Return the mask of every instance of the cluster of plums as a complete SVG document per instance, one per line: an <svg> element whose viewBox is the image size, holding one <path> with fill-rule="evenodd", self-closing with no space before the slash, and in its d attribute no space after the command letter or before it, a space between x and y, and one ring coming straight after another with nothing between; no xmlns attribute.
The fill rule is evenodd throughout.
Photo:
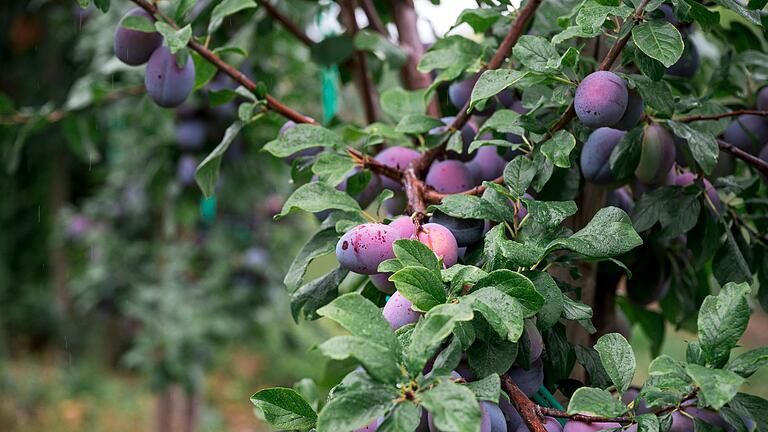
<svg viewBox="0 0 768 432"><path fill-rule="evenodd" d="M145 86L148 94L157 105L167 108L177 107L185 101L193 89L195 81L195 68L191 57L187 53L185 61L179 62L178 56L174 55L169 48L163 45L163 37L157 32L145 32L122 27L122 20L115 33L114 48L117 58L127 65L136 66L147 64L145 75ZM155 21L154 17L143 9L137 8L128 12L122 19L131 16L139 16L148 19L151 23Z"/></svg>

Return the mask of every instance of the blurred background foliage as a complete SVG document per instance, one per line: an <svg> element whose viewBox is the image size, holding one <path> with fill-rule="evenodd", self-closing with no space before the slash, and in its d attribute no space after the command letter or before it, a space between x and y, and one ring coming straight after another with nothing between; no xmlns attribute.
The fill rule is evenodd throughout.
<svg viewBox="0 0 768 432"><path fill-rule="evenodd" d="M337 329L325 322L294 324L282 279L298 249L317 226L313 216L303 215L272 221L292 187L288 165L258 150L277 134L283 120L272 114L249 126L226 154L216 197L205 201L181 161L192 157L196 163L214 148L236 114L234 104L215 105L215 91L231 83L219 76L177 110L162 110L142 95L142 69L125 67L112 56L113 33L121 16L131 5L115 1L107 14L81 9L71 0L4 1L0 5L0 162L0 431L128 431L149 429L158 395L177 390L195 396L200 414L200 430L262 430L247 398L260 387L293 384L300 376L312 377L323 391L351 367L347 364L331 363L310 349ZM239 65L240 70L263 81L276 97L316 118L324 118L321 93L323 77L338 85L338 116L352 122L363 114L346 71L323 70L310 60L310 51L270 20L259 8L226 20L215 36L214 46L240 46L249 56L227 53L227 60ZM297 1L284 5L286 13L320 37L336 30L322 23L327 7L315 1ZM200 148L186 148L179 143L179 124L192 121L204 127L206 139ZM681 357L687 333L668 333L662 351ZM396 73L373 60L372 67L384 89L396 82ZM750 391L768 397L768 376L753 376ZM206 23L213 2L197 1L195 23ZM645 363L651 342L638 331L633 342ZM764 315L753 317L749 334L758 335L767 327ZM320 274L332 265L332 259L316 261L310 271ZM765 345L764 337L755 336L754 346Z"/></svg>

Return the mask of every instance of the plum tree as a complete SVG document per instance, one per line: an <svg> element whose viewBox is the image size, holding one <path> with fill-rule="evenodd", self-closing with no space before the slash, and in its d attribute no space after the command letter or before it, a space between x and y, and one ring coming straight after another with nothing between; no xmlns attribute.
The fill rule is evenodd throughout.
<svg viewBox="0 0 768 432"><path fill-rule="evenodd" d="M187 186L193 185L195 182L195 174L197 166L197 162L194 156L190 155L182 155L178 162L176 174L177 174L177 178L182 185Z"/></svg>
<svg viewBox="0 0 768 432"><path fill-rule="evenodd" d="M635 409L636 414L644 414L652 411L646 406L644 399L637 399L641 389L635 386L631 386L622 394L621 399L624 404L628 405L633 402L636 404L632 407Z"/></svg>
<svg viewBox="0 0 768 432"><path fill-rule="evenodd" d="M580 157L580 166L582 174L587 181L598 184L609 184L615 181L610 169L609 162L610 155L613 150L627 132L611 128L603 127L592 132L588 138L582 149Z"/></svg>
<svg viewBox="0 0 768 432"><path fill-rule="evenodd" d="M390 325L393 330L395 330L407 324L416 323L421 315L421 313L412 309L412 303L397 290L390 298L385 305L382 312L385 319Z"/></svg>
<svg viewBox="0 0 768 432"><path fill-rule="evenodd" d="M612 126L621 120L627 108L629 95L626 82L616 74L606 71L598 71L590 74L578 85L575 95L574 104L575 110L578 117L584 125L593 128Z"/></svg>
<svg viewBox="0 0 768 432"><path fill-rule="evenodd" d="M516 221L521 222L528 215L528 211L522 201L520 201L520 205L518 209ZM521 197L529 200L533 200L535 198L529 193L527 192Z"/></svg>
<svg viewBox="0 0 768 432"><path fill-rule="evenodd" d="M695 45L688 40L685 44L685 48L683 53L679 60L667 69L665 73L668 75L683 78L690 78L694 76L698 70L700 61L698 50Z"/></svg>
<svg viewBox="0 0 768 432"><path fill-rule="evenodd" d="M763 117L755 115L746 114L740 116L729 125L723 135L724 139L742 150L754 155L756 155L760 150L768 141L768 121Z"/></svg>
<svg viewBox="0 0 768 432"><path fill-rule="evenodd" d="M567 422L563 428L563 432L597 432L606 429L621 428L621 424L616 422L595 422L589 423L571 420Z"/></svg>
<svg viewBox="0 0 768 432"><path fill-rule="evenodd" d="M501 176L507 163L505 159L499 155L496 146L483 146L476 151L475 155L466 165L469 170L473 175L476 183L480 183L483 181L491 181Z"/></svg>
<svg viewBox="0 0 768 432"><path fill-rule="evenodd" d="M397 230L400 238L407 239L414 238L416 234L417 227L414 221L411 217L403 215L405 216L400 216L390 222L390 226Z"/></svg>
<svg viewBox="0 0 768 432"><path fill-rule="evenodd" d="M429 169L425 179L426 184L441 193L457 193L471 188L474 184L474 179L472 173L463 162L455 160L446 160L442 161L437 161L433 162Z"/></svg>
<svg viewBox="0 0 768 432"><path fill-rule="evenodd" d="M667 176L675 160L676 151L673 136L666 129L659 125L654 123L645 128L641 146L641 153L640 160L635 171L635 176L642 182L648 184L661 184Z"/></svg>
<svg viewBox="0 0 768 432"><path fill-rule="evenodd" d="M394 242L400 238L398 231L388 225L377 223L366 223L353 228L343 235L338 242L336 248L336 255L341 266L356 273L371 275L377 273L378 266L383 261L394 257L392 246Z"/></svg>
<svg viewBox="0 0 768 432"><path fill-rule="evenodd" d="M482 238L484 225L484 221L479 219L463 219L450 216L436 209L431 216L430 221L446 228L452 233L455 238L456 242L459 247L469 246L477 242Z"/></svg>
<svg viewBox="0 0 768 432"><path fill-rule="evenodd" d="M532 320L526 320L524 325L525 331L530 342L530 361L533 362L539 359L544 349L544 345L541 333L540 332Z"/></svg>
<svg viewBox="0 0 768 432"><path fill-rule="evenodd" d="M472 121L468 121L461 129L461 133L463 148L460 154L452 150L447 151L446 153L450 158L459 159L463 161L467 161L471 159L471 156L469 152L469 148L477 133L477 125ZM429 131L429 134L434 135L442 134L447 132L449 127L456 118L452 116L442 117L441 120L445 125L434 128Z"/></svg>
<svg viewBox="0 0 768 432"><path fill-rule="evenodd" d="M672 6L668 4L663 4L657 9L663 13L663 19L673 25L676 26L680 23L674 15Z"/></svg>
<svg viewBox="0 0 768 432"><path fill-rule="evenodd" d="M383 150L375 156L375 161L376 160L387 166L400 170L407 168L411 161L419 157L420 153L414 149L401 146L393 146ZM382 186L396 192L402 190L402 185L399 183L385 176L382 180Z"/></svg>
<svg viewBox="0 0 768 432"><path fill-rule="evenodd" d="M717 210L720 211L722 207L717 191L709 181L704 177L703 182L707 196ZM689 171L685 171L675 177L674 184L678 186L686 186L690 185L694 183L696 179L695 175Z"/></svg>
<svg viewBox="0 0 768 432"><path fill-rule="evenodd" d="M529 397L536 393L542 385L544 380L544 368L542 360L540 358L531 363L530 369L527 370L518 366L514 366L507 371L506 373L520 389L524 393Z"/></svg>
<svg viewBox="0 0 768 432"><path fill-rule="evenodd" d="M470 100L471 94L474 87L480 76L479 74L476 74L471 77L464 80L455 82L450 85L448 89L448 94L451 104L457 109L462 109L465 104ZM496 105L496 102L494 98L488 100L487 104L483 110L477 113L481 115L489 115L494 109Z"/></svg>
<svg viewBox="0 0 768 432"><path fill-rule="evenodd" d="M157 48L161 46L163 39L161 35L157 32L145 32L126 28L122 26L126 18L135 16L147 18L151 23L155 21L154 17L141 8L136 8L127 12L122 19L116 30L114 40L114 50L116 57L124 63L133 66L141 65L147 62Z"/></svg>
<svg viewBox="0 0 768 432"><path fill-rule="evenodd" d="M176 125L175 133L177 145L183 150L192 151L201 149L205 143L207 135L208 127L204 121L197 119L180 120Z"/></svg>
<svg viewBox="0 0 768 432"><path fill-rule="evenodd" d="M442 260L445 267L450 267L458 262L458 247L456 239L451 232L445 227L436 223L428 223L421 226L421 228L417 233L417 239L429 247L434 252L436 256Z"/></svg>
<svg viewBox="0 0 768 432"><path fill-rule="evenodd" d="M614 125L611 127L621 130L630 130L636 125L643 115L645 106L641 95L634 89L628 89L628 100L626 109L620 120Z"/></svg>
<svg viewBox="0 0 768 432"><path fill-rule="evenodd" d="M185 101L193 89L195 80L195 68L191 56L187 54L186 62L182 67L178 64L176 56L165 46L160 46L152 54L147 65L145 76L145 86L150 97L157 105L167 108L177 107Z"/></svg>
<svg viewBox="0 0 768 432"><path fill-rule="evenodd" d="M321 147L311 147L299 151L292 154L288 156L283 159L286 163L290 164L298 158L303 157L310 157L319 154L324 149ZM281 135L285 134L285 132L295 127L296 123L292 120L288 120L280 127L279 134Z"/></svg>

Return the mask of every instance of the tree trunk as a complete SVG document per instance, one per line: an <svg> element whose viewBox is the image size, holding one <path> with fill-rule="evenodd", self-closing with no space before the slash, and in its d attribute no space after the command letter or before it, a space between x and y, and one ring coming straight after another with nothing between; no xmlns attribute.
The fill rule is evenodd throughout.
<svg viewBox="0 0 768 432"><path fill-rule="evenodd" d="M155 419L154 430L157 432L194 432L197 428L199 421L199 409L201 402L199 393L188 394L179 385L173 385L162 392L156 395L155 406Z"/></svg>

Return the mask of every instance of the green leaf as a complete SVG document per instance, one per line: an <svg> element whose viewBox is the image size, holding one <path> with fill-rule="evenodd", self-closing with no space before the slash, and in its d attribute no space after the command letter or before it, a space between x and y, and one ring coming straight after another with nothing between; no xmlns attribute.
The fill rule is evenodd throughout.
<svg viewBox="0 0 768 432"><path fill-rule="evenodd" d="M348 273L345 269L338 268L322 276L315 279L302 286L293 293L291 297L291 312L295 321L298 321L299 314L303 312L303 316L307 319L312 319L316 318L316 311L321 307L327 304L337 297L338 293L338 286Z"/></svg>
<svg viewBox="0 0 768 432"><path fill-rule="evenodd" d="M382 92L380 99L382 110L388 115L397 120L399 120L408 115L419 115L426 111L426 106L424 94L425 92L423 89L411 91L403 89L399 87L393 87Z"/></svg>
<svg viewBox="0 0 768 432"><path fill-rule="evenodd" d="M360 211L360 207L356 200L346 193L338 190L331 186L318 182L312 182L301 186L286 200L280 214L276 215L275 219L281 218L297 210L303 210L308 212L315 213L329 209L336 209L346 211Z"/></svg>
<svg viewBox="0 0 768 432"><path fill-rule="evenodd" d="M531 160L523 156L518 156L506 165L503 173L504 183L508 186L513 197L518 198L523 196L536 174L536 166Z"/></svg>
<svg viewBox="0 0 768 432"><path fill-rule="evenodd" d="M557 323L563 311L563 297L559 288L552 277L546 272L534 271L524 273L532 282L537 290L545 300L543 305L537 314L536 326L541 330L545 330Z"/></svg>
<svg viewBox="0 0 768 432"><path fill-rule="evenodd" d="M486 70L479 78L472 89L469 108L472 109L478 102L483 101L494 96L507 88L513 86L523 78L528 75L528 71L520 71L507 69Z"/></svg>
<svg viewBox="0 0 768 432"><path fill-rule="evenodd" d="M734 0L715 0L715 4L716 3L729 9L735 12L744 18L751 23L757 26L762 26L760 18L760 12L748 9L738 2Z"/></svg>
<svg viewBox="0 0 768 432"><path fill-rule="evenodd" d="M293 292L301 282L308 266L312 260L318 257L334 251L340 236L334 228L327 228L317 232L304 245L294 259L284 279L284 283L290 292Z"/></svg>
<svg viewBox="0 0 768 432"><path fill-rule="evenodd" d="M758 396L742 393L738 393L731 401L729 405L732 409L741 415L754 420L757 426L756 430L762 432L768 430L768 400L765 399Z"/></svg>
<svg viewBox="0 0 768 432"><path fill-rule="evenodd" d="M421 373L427 361L434 356L435 352L440 346L443 340L451 334L457 322L462 321L470 321L473 317L473 312L467 305L459 303L457 304L445 304L435 307L421 320L417 323L411 336L411 341L406 352L407 368L414 376Z"/></svg>
<svg viewBox="0 0 768 432"><path fill-rule="evenodd" d="M540 310L544 303L545 299L536 289L531 281L525 276L519 273L509 270L501 269L492 272L475 283L473 291L488 287L493 287L517 300L531 314L535 313Z"/></svg>
<svg viewBox="0 0 768 432"><path fill-rule="evenodd" d="M731 351L745 331L748 323L750 310L747 298L750 292L749 284L743 283L739 284L727 283L717 296L708 295L701 306L697 320L699 339L703 353L708 362L716 367L722 367L728 360Z"/></svg>
<svg viewBox="0 0 768 432"><path fill-rule="evenodd" d="M485 400L497 403L499 402L501 388L500 387L500 378L498 374L491 374L480 380L467 383L466 385L475 395L478 400Z"/></svg>
<svg viewBox="0 0 768 432"><path fill-rule="evenodd" d="M382 316L379 308L373 303L359 294L354 292L340 296L330 303L318 310L318 314L334 321L343 327L353 335L366 339L379 342L392 351L399 351L399 344L387 321Z"/></svg>
<svg viewBox="0 0 768 432"><path fill-rule="evenodd" d="M691 380L686 371L685 364L665 354L663 354L652 361L648 368L648 379L646 385L666 392L672 393L677 403L686 394L692 390ZM652 400L648 400L649 406L655 406Z"/></svg>
<svg viewBox="0 0 768 432"><path fill-rule="evenodd" d="M604 390L590 387L581 387L574 392L569 402L567 410L567 414L576 414L581 413L607 417L617 417L626 413L628 409L621 401L617 399L608 392Z"/></svg>
<svg viewBox="0 0 768 432"><path fill-rule="evenodd" d="M578 210L574 201L548 201L530 200L525 198L521 200L524 202L531 219L545 227L554 227L560 224L568 217L575 214Z"/></svg>
<svg viewBox="0 0 768 432"><path fill-rule="evenodd" d="M419 424L421 417L421 408L413 403L407 401L399 403L387 414L382 423L377 426L376 432L403 432L416 430Z"/></svg>
<svg viewBox="0 0 768 432"><path fill-rule="evenodd" d="M617 333L610 333L600 337L595 345L595 350L599 353L601 361L606 371L614 384L620 393L624 393L628 388L631 383L635 373L636 365L636 360L632 348L624 337Z"/></svg>
<svg viewBox="0 0 768 432"><path fill-rule="evenodd" d="M398 123L395 130L397 132L409 134L423 134L435 128L445 126L441 120L421 114L410 114L403 117Z"/></svg>
<svg viewBox="0 0 768 432"><path fill-rule="evenodd" d="M287 130L274 140L267 143L263 149L277 157L286 157L305 149L316 147L324 147L339 148L343 147L343 142L340 136L333 132L320 126L305 124L297 124L296 126Z"/></svg>
<svg viewBox="0 0 768 432"><path fill-rule="evenodd" d="M255 0L224 0L215 6L211 14L209 25L207 30L209 34L214 33L221 25L226 17L241 11L257 7Z"/></svg>
<svg viewBox="0 0 768 432"><path fill-rule="evenodd" d="M242 122L236 121L228 127L220 143L198 166L196 170L195 177L197 183L206 198L212 196L215 191L215 187L218 180L222 157L239 133L242 128Z"/></svg>
<svg viewBox="0 0 768 432"><path fill-rule="evenodd" d="M744 378L732 372L718 369L711 369L695 364L688 364L686 368L688 374L700 389L698 394L700 403L704 406L718 410L731 400L737 393L739 388L744 382Z"/></svg>
<svg viewBox="0 0 768 432"><path fill-rule="evenodd" d="M515 360L518 353L518 344L506 341L502 341L494 338L491 342L486 342L479 339L474 341L467 351L467 356L470 367L477 377L484 377L490 374L502 374L509 370Z"/></svg>
<svg viewBox="0 0 768 432"><path fill-rule="evenodd" d="M327 37L321 41L313 44L310 48L311 59L320 66L328 67L341 64L352 58L355 51L354 39L348 34L341 34Z"/></svg>
<svg viewBox="0 0 768 432"><path fill-rule="evenodd" d="M683 53L684 47L682 38L678 30L671 23L664 21L654 21L645 21L632 29L632 39L636 46L648 56L661 62L664 66L669 67L678 61Z"/></svg>
<svg viewBox="0 0 768 432"><path fill-rule="evenodd" d="M388 347L379 343L374 339L369 339L358 336L336 336L320 344L318 348L325 356L337 360L342 360L352 357L359 361L371 377L381 382L388 383L396 383L402 377L398 364L398 355ZM323 314L323 308L318 312Z"/></svg>
<svg viewBox="0 0 768 432"><path fill-rule="evenodd" d="M155 29L163 35L164 43L168 47L172 54L175 54L186 47L190 40L192 35L191 27L189 24L177 30L165 22L157 21L155 24Z"/></svg>
<svg viewBox="0 0 768 432"><path fill-rule="evenodd" d="M421 403L432 415L436 427L441 431L470 432L479 432L481 417L480 407L471 390L464 386L448 381L443 381L434 387L418 395Z"/></svg>
<svg viewBox="0 0 768 432"><path fill-rule="evenodd" d="M660 432L660 424L659 419L656 414L652 413L647 413L636 416L635 418L638 424L638 432Z"/></svg>
<svg viewBox="0 0 768 432"><path fill-rule="evenodd" d="M471 302L473 309L481 313L500 338L515 342L520 338L523 328L524 311L519 302L495 287L486 287L473 292L465 297Z"/></svg>
<svg viewBox="0 0 768 432"><path fill-rule="evenodd" d="M314 427L317 419L317 415L313 409L305 399L295 391L288 388L267 388L256 393L251 397L251 401L256 407L265 421L272 426L281 429L308 429Z"/></svg>
<svg viewBox="0 0 768 432"><path fill-rule="evenodd" d="M312 166L312 172L317 175L318 180L334 187L343 182L354 168L355 164L350 157L330 152L324 152L319 154L316 161Z"/></svg>
<svg viewBox="0 0 768 432"><path fill-rule="evenodd" d="M320 411L317 422L317 432L327 432L350 431L365 426L374 420L382 416L394 406L394 401L400 396L395 387L388 385L378 385L372 383L362 386L355 386L349 389L342 389L334 391L326 406Z"/></svg>
<svg viewBox="0 0 768 432"><path fill-rule="evenodd" d="M571 164L570 159L570 154L576 144L575 138L571 133L564 130L561 130L556 132L550 139L541 144L541 152L549 159L553 162L555 166L562 168L570 168Z"/></svg>
<svg viewBox="0 0 768 432"><path fill-rule="evenodd" d="M439 276L433 271L422 267L410 266L402 269L393 274L390 279L395 285L398 291L405 297L412 302L415 307L422 311L427 311L436 306L446 302L446 296L443 283Z"/></svg>
<svg viewBox="0 0 768 432"><path fill-rule="evenodd" d="M206 60L196 52L192 51L191 54L195 68L195 83L193 91L198 90L206 85L215 76L217 69L214 65Z"/></svg>
<svg viewBox="0 0 768 432"><path fill-rule="evenodd" d="M591 348L589 348L579 345L575 345L573 348L578 362L582 365L587 372L590 380L588 384L593 387L604 389L611 387L612 383L603 365L598 352Z"/></svg>
<svg viewBox="0 0 768 432"><path fill-rule="evenodd" d="M150 19L145 16L141 15L131 15L123 18L120 22L120 26L124 28L141 32L150 33L154 33L157 31L154 24Z"/></svg>
<svg viewBox="0 0 768 432"><path fill-rule="evenodd" d="M457 19L456 23L450 28L454 28L463 23L466 23L473 28L476 33L482 33L489 29L501 16L498 10L487 8L472 8L463 10Z"/></svg>
<svg viewBox="0 0 768 432"><path fill-rule="evenodd" d="M671 120L668 123L675 135L687 141L694 158L699 165L706 174L710 174L716 165L719 154L719 147L714 136L705 132L702 132L687 124Z"/></svg>
<svg viewBox="0 0 768 432"><path fill-rule="evenodd" d="M529 35L522 35L513 49L513 56L517 59L524 65L533 70L539 72L545 72L549 63L558 61L559 56L555 48L549 41L542 37Z"/></svg>
<svg viewBox="0 0 768 432"><path fill-rule="evenodd" d="M426 245L417 240L401 239L394 242L393 247L394 254L404 267L412 266L425 268L434 272L439 275L440 268L438 259L434 252Z"/></svg>
<svg viewBox="0 0 768 432"><path fill-rule="evenodd" d="M546 248L551 250L553 246L562 246L588 257L599 259L612 257L620 255L642 244L642 240L635 231L629 218L624 211L615 207L607 207L598 211L594 218L584 228L565 240L556 240Z"/></svg>
<svg viewBox="0 0 768 432"><path fill-rule="evenodd" d="M761 347L743 353L729 361L725 368L726 369L739 375L745 378L747 378L754 374L757 370L766 365L768 365L768 347Z"/></svg>
<svg viewBox="0 0 768 432"><path fill-rule="evenodd" d="M358 32L354 38L354 45L358 50L371 52L379 58L386 61L394 68L399 68L407 61L407 56L403 49L393 43L385 36L374 31L364 29Z"/></svg>
<svg viewBox="0 0 768 432"><path fill-rule="evenodd" d="M450 216L465 219L485 219L487 215L485 211L483 211L480 198L476 196L459 194L447 195L440 204L431 207L439 209L442 212Z"/></svg>
<svg viewBox="0 0 768 432"><path fill-rule="evenodd" d="M653 81L645 77L633 75L630 80L635 83L636 89L642 97L645 105L661 113L668 116L673 114L675 109L673 95L667 82L663 80Z"/></svg>
<svg viewBox="0 0 768 432"><path fill-rule="evenodd" d="M609 159L611 173L617 181L622 181L633 177L636 168L640 160L642 144L643 128L637 127L625 134L611 152Z"/></svg>

